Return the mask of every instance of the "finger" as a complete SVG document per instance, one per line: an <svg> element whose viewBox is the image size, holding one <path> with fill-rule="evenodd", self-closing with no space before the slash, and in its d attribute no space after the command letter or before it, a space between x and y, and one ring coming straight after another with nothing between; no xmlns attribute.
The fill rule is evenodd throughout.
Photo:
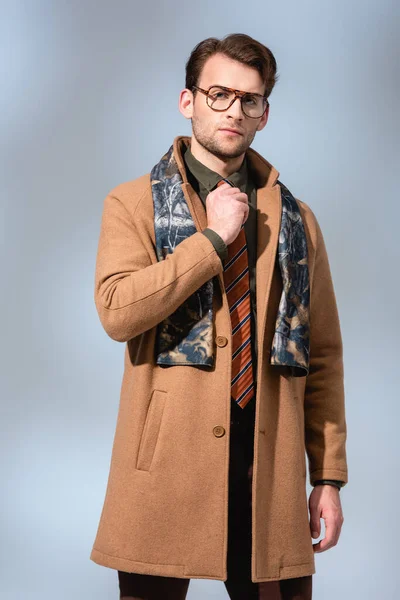
<svg viewBox="0 0 400 600"><path fill-rule="evenodd" d="M224 184L220 185L218 183L217 188L216 188L212 191L214 192L221 188L225 195L234 196L238 195L236 194L241 194L241 190L239 188L230 186L230 185L224 182L222 183Z"/></svg>
<svg viewBox="0 0 400 600"><path fill-rule="evenodd" d="M231 184L224 180L220 180L217 184L217 185L215 189L222 188L226 190L227 189L228 189L234 193L237 194L238 192L241 193L245 194L247 198L247 195L243 192L241 192L240 188Z"/></svg>
<svg viewBox="0 0 400 600"><path fill-rule="evenodd" d="M227 180L220 180L217 184L216 189L221 187L225 189L228 188L235 191L236 192L240 192L240 188L236 186Z"/></svg>
<svg viewBox="0 0 400 600"><path fill-rule="evenodd" d="M325 524L325 537L317 543L314 547L314 552L323 552L336 545L338 540L339 536L340 529L338 520L332 515L324 518Z"/></svg>
<svg viewBox="0 0 400 600"><path fill-rule="evenodd" d="M318 510L318 505L314 506L310 506L310 528L312 537L315 539L319 537L321 533L321 512L319 508Z"/></svg>
<svg viewBox="0 0 400 600"><path fill-rule="evenodd" d="M239 193L235 199L239 201L248 205L248 195L243 192L242 192L237 188L235 189L238 189Z"/></svg>

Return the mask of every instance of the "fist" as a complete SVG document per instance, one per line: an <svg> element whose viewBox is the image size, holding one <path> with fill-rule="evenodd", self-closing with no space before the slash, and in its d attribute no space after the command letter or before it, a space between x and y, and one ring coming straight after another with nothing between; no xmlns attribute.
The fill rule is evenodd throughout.
<svg viewBox="0 0 400 600"><path fill-rule="evenodd" d="M249 213L248 196L237 187L233 187L225 182L220 182L215 190L209 193L206 199L207 227L214 230L224 241L228 245L234 241L238 235L242 225L246 222Z"/></svg>

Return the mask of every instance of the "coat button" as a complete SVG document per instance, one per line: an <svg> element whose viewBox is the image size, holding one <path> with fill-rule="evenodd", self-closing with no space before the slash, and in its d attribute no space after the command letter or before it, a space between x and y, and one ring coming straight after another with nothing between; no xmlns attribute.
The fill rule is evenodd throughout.
<svg viewBox="0 0 400 600"><path fill-rule="evenodd" d="M220 426L216 426L213 428L213 432L215 436L216 437L220 437L224 436L225 432L225 431L224 427Z"/></svg>
<svg viewBox="0 0 400 600"><path fill-rule="evenodd" d="M217 346L222 347L226 346L228 342L227 338L224 336L217 336L216 338L216 342Z"/></svg>

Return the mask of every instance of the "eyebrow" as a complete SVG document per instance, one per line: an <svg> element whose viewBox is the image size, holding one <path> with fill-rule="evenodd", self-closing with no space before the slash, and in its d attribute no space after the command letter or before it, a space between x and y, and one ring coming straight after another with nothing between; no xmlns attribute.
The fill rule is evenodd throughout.
<svg viewBox="0 0 400 600"><path fill-rule="evenodd" d="M252 92L241 90L236 90L247 94L253 95L257 95L262 96L264 95L259 92ZM226 86L224 86L220 84L212 84L207 88L209 89L212 87L216 86L219 87L226 89L237 89L235 88L230 88Z"/></svg>

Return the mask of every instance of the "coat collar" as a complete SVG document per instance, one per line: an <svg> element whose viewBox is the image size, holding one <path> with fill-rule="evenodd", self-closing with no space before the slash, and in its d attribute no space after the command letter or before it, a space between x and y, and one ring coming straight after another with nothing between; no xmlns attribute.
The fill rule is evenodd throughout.
<svg viewBox="0 0 400 600"><path fill-rule="evenodd" d="M258 188L267 187L272 187L275 185L280 173L277 169L262 156L252 148L249 148L246 153L246 156L248 160L247 165L256 181L256 185ZM174 138L173 147L174 155L184 183L189 183L188 180L185 167L184 155L187 148L190 148L191 138L190 136L178 136Z"/></svg>
<svg viewBox="0 0 400 600"><path fill-rule="evenodd" d="M248 148L247 153L249 175L253 177L257 188L257 246L256 279L257 330L258 346L258 367L261 368L262 361L263 335L265 331L267 316L274 320L277 315L268 312L268 304L278 244L282 205L280 187L277 183L279 171L255 150ZM199 232L207 227L207 216L205 208L199 196L188 181L184 159L184 153L191 140L190 136L176 136L173 143L173 150L176 162L183 180L182 189L192 214L193 220ZM218 278L224 299L224 303L228 306L223 280L223 274L219 273Z"/></svg>
<svg viewBox="0 0 400 600"><path fill-rule="evenodd" d="M203 189L207 194L213 190L222 178L218 173L209 168L198 160L191 152L190 146L188 146L184 152L184 158L186 165L198 182L200 189ZM245 156L239 169L230 175L228 179L236 187L244 191L246 190L248 176L247 163L247 157Z"/></svg>

